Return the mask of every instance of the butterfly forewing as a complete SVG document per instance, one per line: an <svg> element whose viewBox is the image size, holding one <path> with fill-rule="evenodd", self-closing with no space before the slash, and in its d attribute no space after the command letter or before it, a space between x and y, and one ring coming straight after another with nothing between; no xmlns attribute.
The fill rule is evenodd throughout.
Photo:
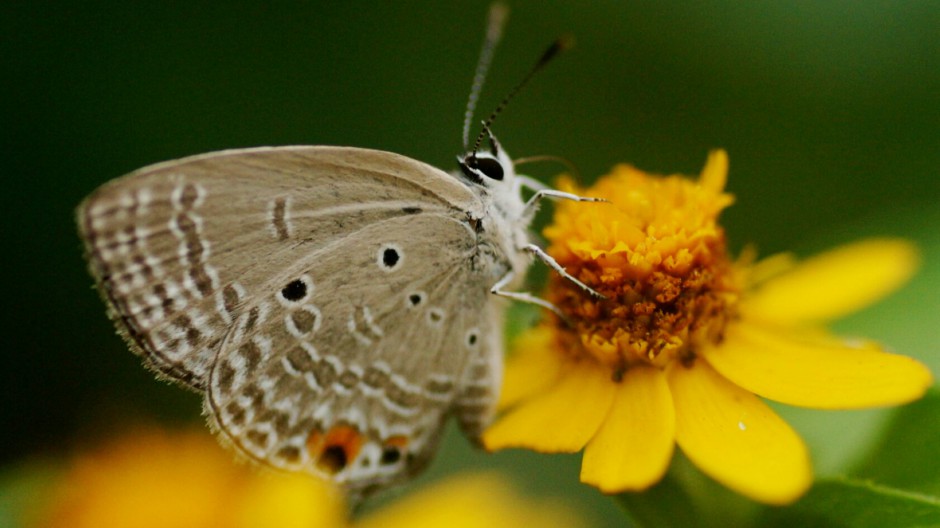
<svg viewBox="0 0 940 528"><path fill-rule="evenodd" d="M331 475L354 491L364 492L410 475L423 466L436 444L443 420L458 399L473 405L473 412L487 414L492 408L496 376L487 374L493 357L499 358L500 348L489 349L494 329L482 272L471 265L477 245L472 228L449 213L427 212L375 221L305 255L297 264L261 288L222 345L209 381L208 406L224 435L243 452L276 467ZM465 381L471 372L481 377L470 391Z"/></svg>
<svg viewBox="0 0 940 528"><path fill-rule="evenodd" d="M435 168L396 154L344 147L284 147L225 151L150 166L101 187L79 207L78 221L94 275L119 329L148 364L175 381L197 389L202 388L221 341L258 292L254 291L309 254L371 224L390 218L426 213L442 213L479 208L471 191Z"/></svg>

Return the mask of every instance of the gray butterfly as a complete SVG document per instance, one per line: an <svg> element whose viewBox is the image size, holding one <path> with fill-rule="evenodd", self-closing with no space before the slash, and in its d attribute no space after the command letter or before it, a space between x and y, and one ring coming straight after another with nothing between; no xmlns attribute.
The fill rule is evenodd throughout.
<svg viewBox="0 0 940 528"><path fill-rule="evenodd" d="M452 413L470 438L477 438L493 415L501 379L502 307L491 294L553 307L541 299L509 289L521 280L533 254L567 277L566 272L528 239L527 229L541 197L581 198L549 189L515 173L512 162L484 124L487 149L476 146L458 159L461 170L453 175L397 154L357 148L318 146L268 147L217 152L149 166L103 185L81 204L76 214L92 271L113 320L133 351L163 377L204 394L205 409L220 437L242 454L275 468L328 475L358 497L418 472L433 455L445 419ZM527 202L522 199L523 187L535 192Z"/></svg>

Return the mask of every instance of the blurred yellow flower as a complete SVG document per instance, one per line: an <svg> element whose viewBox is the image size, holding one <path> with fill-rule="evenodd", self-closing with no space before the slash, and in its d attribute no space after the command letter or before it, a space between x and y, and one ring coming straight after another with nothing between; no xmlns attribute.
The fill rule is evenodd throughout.
<svg viewBox="0 0 940 528"><path fill-rule="evenodd" d="M488 528L515 527L528 523L553 528L582 526L569 510L555 504L538 503L520 498L506 482L494 474L479 474L450 480L414 494L359 521L350 520L342 495L330 483L305 476L259 471L244 465L234 464L230 456L205 432L172 433L158 430L146 430L130 434L74 461L51 492L43 510L33 513L33 526L47 528L309 528L332 527L352 528L445 526L460 528L484 527Z"/></svg>
<svg viewBox="0 0 940 528"><path fill-rule="evenodd" d="M129 434L88 454L76 458L61 479L49 502L49 508L39 526L51 528L99 528L250 527L273 526L283 527L344 526L346 514L341 496L325 482L305 477L258 472L237 463L206 432L187 432L171 433L155 429Z"/></svg>
<svg viewBox="0 0 940 528"><path fill-rule="evenodd" d="M889 354L873 342L841 340L823 331L820 324L870 304L903 284L917 268L917 251L901 240L870 240L846 246L798 264L785 255L754 263L752 251L733 261L727 252L725 234L716 218L734 199L724 191L728 161L724 151L712 152L697 182L680 176L653 176L623 164L586 191L563 181L563 190L608 199L610 204L560 203L545 234L551 244L548 251L571 274L607 297L595 299L572 282L556 276L549 280L548 298L568 317L568 324L556 317L522 334L508 363L501 404L503 415L483 436L489 450L521 446L544 452L576 452L584 449L581 480L609 493L642 490L658 482L667 469L676 443L700 469L727 487L761 502L784 505L798 498L812 483L812 471L807 449L796 433L757 396L813 408L844 409L900 404L921 397L933 380L925 366L907 357Z"/></svg>

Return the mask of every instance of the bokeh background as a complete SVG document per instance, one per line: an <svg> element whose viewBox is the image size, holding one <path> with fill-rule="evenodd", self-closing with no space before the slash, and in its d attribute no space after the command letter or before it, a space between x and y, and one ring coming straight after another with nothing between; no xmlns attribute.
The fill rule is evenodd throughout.
<svg viewBox="0 0 940 528"><path fill-rule="evenodd" d="M154 380L115 334L86 272L72 214L81 198L105 181L150 163L223 148L292 144L352 145L394 151L450 170L459 149L463 110L483 32L487 2L131 2L73 1L6 2L0 9L0 144L2 153L4 347L0 357L0 473L36 457L56 457L138 423L201 422L199 397ZM789 249L802 255L868 235L904 236L920 243L925 256L925 269L909 286L880 305L839 324L839 330L878 338L940 371L940 45L940 3L929 1L735 2L547 2L513 0L512 14L479 107L485 113L495 106L557 35L573 33L578 45L545 70L510 106L493 128L512 155L552 154L570 159L588 182L619 161L656 172L697 174L710 148L725 147L731 155L730 189L739 200L723 217L735 249L754 241L763 255ZM528 493L565 496L600 526L621 518L613 501L577 483L578 457L547 457L521 452L484 456L452 430L425 482L462 468L504 467ZM811 444L819 470L832 473L864 452L887 416L883 411L839 413L782 410ZM549 182L561 168L538 164L530 173Z"/></svg>

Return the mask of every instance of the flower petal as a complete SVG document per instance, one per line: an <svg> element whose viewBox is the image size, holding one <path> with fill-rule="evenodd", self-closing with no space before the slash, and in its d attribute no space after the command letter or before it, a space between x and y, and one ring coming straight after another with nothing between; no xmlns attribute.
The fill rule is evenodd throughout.
<svg viewBox="0 0 940 528"><path fill-rule="evenodd" d="M659 481L667 469L672 456L675 442L675 416L673 403L665 377L660 370L646 367L636 367L628 370L618 386L611 409L603 424L585 449L582 464L581 481L595 486L605 493L644 490Z"/></svg>
<svg viewBox="0 0 940 528"><path fill-rule="evenodd" d="M704 355L715 369L737 385L769 399L793 405L830 409L847 409L902 404L921 397L933 381L931 374L924 365L911 358L884 352L870 344L862 347L839 346L833 339L811 339L803 340L748 324L738 324L728 327L724 341L720 345L705 350Z"/></svg>
<svg viewBox="0 0 940 528"><path fill-rule="evenodd" d="M483 443L489 451L511 447L525 447L542 452L578 452L596 432L610 408L616 386L610 379L608 370L591 361L581 361L572 365L555 385L543 393L524 401L501 418L483 434Z"/></svg>
<svg viewBox="0 0 940 528"><path fill-rule="evenodd" d="M504 409L531 395L544 390L552 385L558 378L562 370L563 356L554 346L553 330L547 326L540 326L528 330L518 336L513 345L513 355L507 360L500 398L499 407Z"/></svg>
<svg viewBox="0 0 940 528"><path fill-rule="evenodd" d="M376 510L354 524L355 528L435 528L445 526L449 528L513 528L526 525L551 528L571 528L583 525L572 511L558 501L536 501L525 498L505 479L496 474L476 474L471 476L454 477L408 495L395 503ZM313 526L334 526L330 525L308 525Z"/></svg>
<svg viewBox="0 0 940 528"><path fill-rule="evenodd" d="M916 247L906 241L894 239L870 239L839 248L806 260L789 271L776 277L757 289L742 305L742 310L758 319L787 324L835 319L865 307L897 289L912 276L918 265L919 259Z"/></svg>
<svg viewBox="0 0 940 528"><path fill-rule="evenodd" d="M759 398L729 382L712 369L705 360L699 357L690 369L678 364L668 371L667 377L676 409L676 433L677 443L690 459L704 472L722 484L753 499L770 504L786 504L795 500L808 489L812 481L812 471L806 447L796 433Z"/></svg>
<svg viewBox="0 0 940 528"><path fill-rule="evenodd" d="M699 181L702 186L716 193L721 193L724 189L726 184L728 171L729 162L727 153L722 148L709 152L708 158L700 176Z"/></svg>
<svg viewBox="0 0 940 528"><path fill-rule="evenodd" d="M332 484L309 475L291 474L258 474L254 479L245 483L243 495L239 501L229 495L230 502L225 510L232 514L232 520L228 524L215 519L214 525L242 528L250 528L262 526L276 526L280 528L301 528L315 526L330 526L340 528L346 526L346 505L340 492Z"/></svg>

